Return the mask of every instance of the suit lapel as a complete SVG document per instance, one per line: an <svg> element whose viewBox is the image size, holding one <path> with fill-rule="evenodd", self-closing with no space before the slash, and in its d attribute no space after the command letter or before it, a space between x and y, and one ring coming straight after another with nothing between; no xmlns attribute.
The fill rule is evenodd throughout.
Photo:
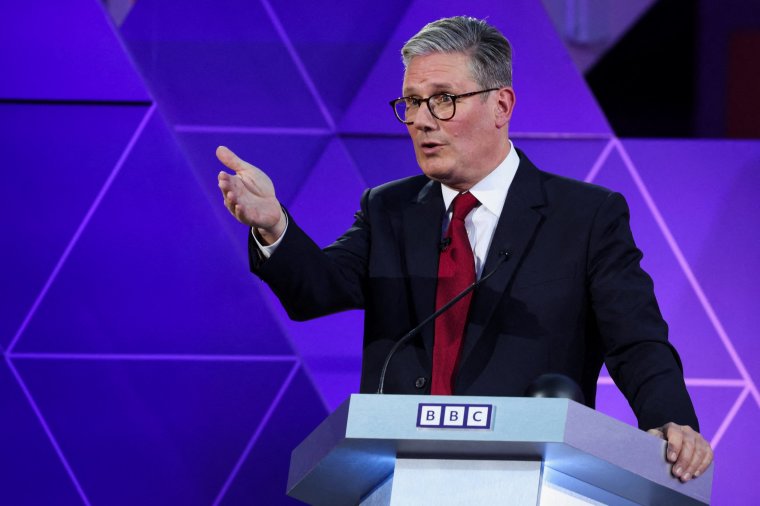
<svg viewBox="0 0 760 506"><path fill-rule="evenodd" d="M483 271L483 276L493 270L502 254L507 251L508 258L492 277L478 287L471 306L460 362L463 365L489 322L494 311L523 257L529 248L532 239L543 218L538 208L546 204L539 172L522 152L518 152L520 156L520 162L517 172L508 192L503 210L495 231Z"/></svg>
<svg viewBox="0 0 760 506"><path fill-rule="evenodd" d="M410 291L413 296L415 315L418 323L435 311L435 295L437 279L439 248L444 207L441 193L440 184L431 181L422 188L415 201L405 210L403 217L403 225L406 265ZM434 326L432 323L425 326L421 332L422 338L429 356L432 361Z"/></svg>

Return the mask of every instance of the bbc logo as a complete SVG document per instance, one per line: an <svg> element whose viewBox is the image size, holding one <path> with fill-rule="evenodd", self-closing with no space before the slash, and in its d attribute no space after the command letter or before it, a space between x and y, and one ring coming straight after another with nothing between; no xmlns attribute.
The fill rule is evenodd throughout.
<svg viewBox="0 0 760 506"><path fill-rule="evenodd" d="M453 428L476 429L491 429L493 405L448 404L424 404L420 403L418 408L417 427L424 428Z"/></svg>

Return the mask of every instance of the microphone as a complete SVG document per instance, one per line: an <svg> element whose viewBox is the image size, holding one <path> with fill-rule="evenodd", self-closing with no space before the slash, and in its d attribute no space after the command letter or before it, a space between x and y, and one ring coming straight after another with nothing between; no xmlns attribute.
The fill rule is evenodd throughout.
<svg viewBox="0 0 760 506"><path fill-rule="evenodd" d="M510 252L506 250L499 251L499 257L497 263L489 273L474 282L429 316L397 341L386 357L381 372L379 382L378 394L383 394L384 382L387 369L391 359L400 347L407 342L418 333L426 325L437 318L464 297L492 276L510 256Z"/></svg>
<svg viewBox="0 0 760 506"><path fill-rule="evenodd" d="M439 247L439 251L442 252L446 250L448 248L451 243L451 237L446 237L440 242Z"/></svg>

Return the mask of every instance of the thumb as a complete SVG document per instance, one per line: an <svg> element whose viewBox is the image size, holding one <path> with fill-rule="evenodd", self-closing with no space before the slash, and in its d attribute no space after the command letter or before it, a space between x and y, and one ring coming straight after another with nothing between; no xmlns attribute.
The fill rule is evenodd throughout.
<svg viewBox="0 0 760 506"><path fill-rule="evenodd" d="M247 170L247 164L228 148L225 146L219 146L216 150L216 155L219 161L227 167L237 173Z"/></svg>

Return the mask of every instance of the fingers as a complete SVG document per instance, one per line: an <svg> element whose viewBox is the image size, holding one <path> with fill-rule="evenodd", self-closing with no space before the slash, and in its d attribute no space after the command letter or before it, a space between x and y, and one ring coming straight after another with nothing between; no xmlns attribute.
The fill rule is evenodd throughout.
<svg viewBox="0 0 760 506"><path fill-rule="evenodd" d="M220 162L221 162L227 167L237 173L246 169L247 164L228 148L224 146L219 146L216 150L216 155Z"/></svg>
<svg viewBox="0 0 760 506"><path fill-rule="evenodd" d="M677 429L681 428L677 424L669 423L662 428L664 438L666 439L668 443L666 453L666 457L669 462L675 463L681 454L683 447L683 433Z"/></svg>
<svg viewBox="0 0 760 506"><path fill-rule="evenodd" d="M683 464L686 466L683 474L681 478L683 482L693 477L697 477L704 472L713 460L713 452L709 444L701 435L686 425L683 429L688 436L684 439L693 438L693 445L694 449L690 461Z"/></svg>
<svg viewBox="0 0 760 506"><path fill-rule="evenodd" d="M233 215L236 219L242 223L246 223L246 218L244 214L243 208L239 205L237 204L233 204L231 211Z"/></svg>
<svg viewBox="0 0 760 506"><path fill-rule="evenodd" d="M279 202L276 197L272 181L263 171L239 158L230 150L223 146L219 146L216 151L217 158L228 168L234 170L234 175L222 170L218 175L218 184L223 196L225 206L234 217L243 224L274 233L282 232L286 221Z"/></svg>
<svg viewBox="0 0 760 506"><path fill-rule="evenodd" d="M671 438L679 438L681 442L680 447L680 451L676 451L677 455L677 459L671 468L674 475L683 481L687 481L693 476L688 470L691 465L695 450L695 444L694 437L686 432L684 429L692 430L688 427L674 426L676 427L671 427L666 433L670 445ZM671 452L669 447L668 453L670 457Z"/></svg>
<svg viewBox="0 0 760 506"><path fill-rule="evenodd" d="M220 172L218 177L219 181L218 185L222 193L224 204L228 211L240 221L241 212L238 203L238 199L241 192L240 183L239 179L224 172Z"/></svg>
<svg viewBox="0 0 760 506"><path fill-rule="evenodd" d="M234 171L236 176L238 176L244 185L246 190L257 196L264 198L275 198L275 193L273 184L270 178L259 168L243 160L225 146L219 146L216 151L216 156L225 166ZM223 176L223 171L219 176L220 183L225 177L231 177L231 175Z"/></svg>
<svg viewBox="0 0 760 506"><path fill-rule="evenodd" d="M702 461L698 464L697 468L694 472L693 475L695 478L701 476L707 469L712 462L714 457L714 454L712 449L707 441L703 441L705 442L705 448L704 455Z"/></svg>
<svg viewBox="0 0 760 506"><path fill-rule="evenodd" d="M713 459L713 452L708 442L697 432L690 427L669 423L659 429L652 429L647 432L656 435L662 435L668 442L666 454L667 461L673 463L671 472L683 482L699 476L708 468Z"/></svg>
<svg viewBox="0 0 760 506"><path fill-rule="evenodd" d="M238 207L236 198L233 192L229 191L225 192L223 190L223 196L224 204L230 213L237 218L236 209L234 208Z"/></svg>

